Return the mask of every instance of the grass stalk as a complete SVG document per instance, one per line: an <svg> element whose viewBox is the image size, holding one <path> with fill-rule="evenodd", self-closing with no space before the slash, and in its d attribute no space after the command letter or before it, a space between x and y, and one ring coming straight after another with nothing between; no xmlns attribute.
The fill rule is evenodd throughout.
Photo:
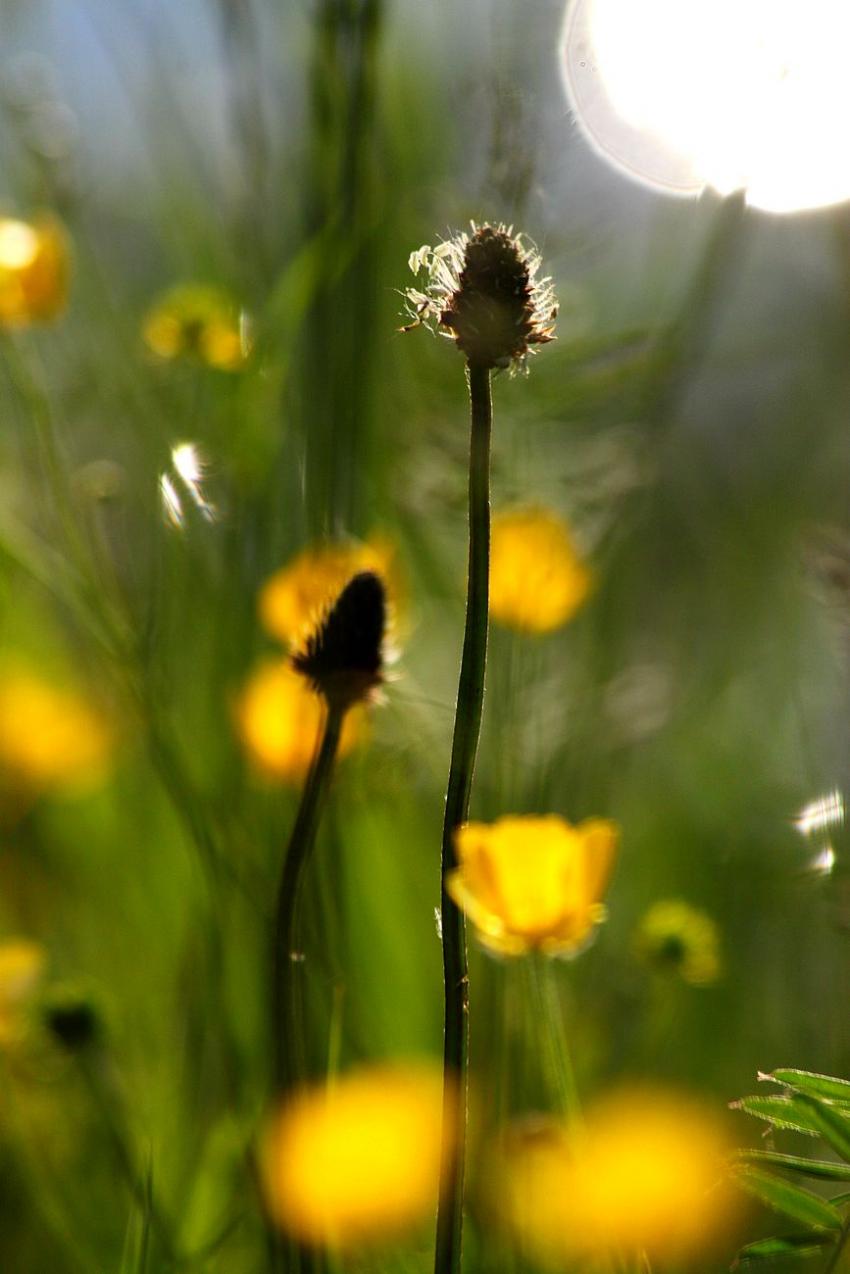
<svg viewBox="0 0 850 1274"><path fill-rule="evenodd" d="M468 1036L468 981L464 916L446 892L446 878L456 865L454 830L467 819L482 713L488 628L490 524L489 483L492 418L491 373L488 367L470 363L468 369L471 421L469 485L469 551L466 619L442 839L442 880L441 903L445 1007L444 1064L444 1126L448 1132L449 1120L454 1122L454 1138L446 1136L446 1146L454 1152L443 1154L435 1252L435 1274L457 1274L461 1266L464 1172L466 1128Z"/></svg>
<svg viewBox="0 0 850 1274"><path fill-rule="evenodd" d="M846 1264L846 1255L848 1239L850 1235L850 1216L848 1216L843 1224L836 1242L829 1255L823 1269L823 1274L832 1274Z"/></svg>
<svg viewBox="0 0 850 1274"><path fill-rule="evenodd" d="M298 1042L300 1038L298 993L300 980L297 975L296 929L298 913L298 897L304 868L314 843L320 813L328 788L339 743L344 711L337 708L328 708L321 739L305 784L296 818L286 851L277 899L274 927L272 1028L274 1048L274 1084L278 1095L287 1093L299 1079Z"/></svg>
<svg viewBox="0 0 850 1274"><path fill-rule="evenodd" d="M272 970L273 974L272 1001L273 1080L276 1098L284 1099L303 1077L304 1069L300 1046L303 1040L299 968L302 962L297 947L298 903L303 872L314 843L319 819L328 789L338 748L345 709L330 705L327 712L320 742L304 786L300 803L285 855L277 899L273 938ZM296 1274L322 1271L323 1265L320 1253L307 1250L293 1240L286 1240L275 1230L270 1237L270 1265L275 1274Z"/></svg>
<svg viewBox="0 0 850 1274"><path fill-rule="evenodd" d="M173 1224L154 1197L150 1177L139 1170L130 1141L124 1114L103 1070L103 1060L80 1053L77 1059L84 1086L101 1121L117 1167L135 1204L144 1219L146 1226L151 1225L157 1236L165 1269L175 1269L180 1262Z"/></svg>
<svg viewBox="0 0 850 1274"><path fill-rule="evenodd" d="M535 950L528 958L529 986L533 1019L539 1028L546 1082L550 1090L550 1095L557 1100L560 1114L566 1118L571 1128L575 1128L580 1118L580 1104L561 1006L553 958Z"/></svg>

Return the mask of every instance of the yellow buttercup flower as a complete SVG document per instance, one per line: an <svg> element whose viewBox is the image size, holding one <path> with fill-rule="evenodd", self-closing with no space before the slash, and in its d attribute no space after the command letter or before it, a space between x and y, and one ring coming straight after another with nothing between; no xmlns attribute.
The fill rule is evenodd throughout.
<svg viewBox="0 0 850 1274"><path fill-rule="evenodd" d="M39 943L23 939L10 939L0 943L0 1046L6 1046L16 1041L25 1030L26 1020L26 1011L38 990L47 967L47 953Z"/></svg>
<svg viewBox="0 0 850 1274"><path fill-rule="evenodd" d="M237 729L247 752L259 770L270 778L292 783L300 782L306 775L315 752L326 709L322 700L286 660L264 662L251 674L240 695L236 707ZM347 755L364 734L365 721L363 708L356 707L345 714L339 746L339 756Z"/></svg>
<svg viewBox="0 0 850 1274"><path fill-rule="evenodd" d="M704 986L716 981L721 971L719 931L715 922L708 914L679 899L667 899L655 903L642 918L635 937L635 948L638 955L646 964L660 972L678 975L686 982L696 986Z"/></svg>
<svg viewBox="0 0 850 1274"><path fill-rule="evenodd" d="M393 625L403 598L404 587L394 545L386 537L375 535L363 543L355 540L308 547L299 553L266 581L259 595L258 607L261 622L270 635L291 646L300 644L308 632L318 624L327 608L355 575L367 571L375 572L385 584L389 605L389 638L394 636Z"/></svg>
<svg viewBox="0 0 850 1274"><path fill-rule="evenodd" d="M237 306L227 294L216 287L198 284L184 284L171 289L148 312L143 325L143 338L149 349L163 359L191 357L217 370L234 371L242 367L248 354L243 321Z"/></svg>
<svg viewBox="0 0 850 1274"><path fill-rule="evenodd" d="M442 1076L437 1067L411 1064L379 1065L354 1071L327 1086L317 1086L297 1091L275 1118L268 1137L264 1156L266 1188L270 1211L280 1227L305 1243L346 1249L393 1238L432 1215L436 1205L441 1157Z"/></svg>
<svg viewBox="0 0 850 1274"><path fill-rule="evenodd" d="M492 520L490 586L490 616L496 622L527 633L547 633L565 624L587 598L592 582L591 572L578 554L567 525L554 511L541 508L511 510L496 514Z"/></svg>
<svg viewBox="0 0 850 1274"><path fill-rule="evenodd" d="M518 955L536 949L552 955L570 955L579 950L606 914L601 901L612 869L619 836L615 823L593 818L575 826L555 815L541 816L506 816L491 824L470 822L457 829L454 837L460 867L447 877L447 890L473 923L483 944L499 954Z"/></svg>
<svg viewBox="0 0 850 1274"><path fill-rule="evenodd" d="M721 1126L715 1117L691 1101L661 1089L616 1093L590 1112L581 1134L548 1123L521 1133L508 1146L497 1195L505 1221L515 1240L545 1263L561 1268L583 1258L639 1251L660 1262L678 1262L711 1249L729 1228L736 1207L724 1171L724 1158L729 1149Z"/></svg>
<svg viewBox="0 0 850 1274"><path fill-rule="evenodd" d="M21 326L54 318L64 309L67 299L70 259L67 239L64 229L55 218L45 215L29 221L0 216L0 326Z"/></svg>
<svg viewBox="0 0 850 1274"><path fill-rule="evenodd" d="M112 738L102 718L74 691L54 686L29 671L10 668L0 673L0 769L22 786L36 792L89 785L103 778L111 750Z"/></svg>

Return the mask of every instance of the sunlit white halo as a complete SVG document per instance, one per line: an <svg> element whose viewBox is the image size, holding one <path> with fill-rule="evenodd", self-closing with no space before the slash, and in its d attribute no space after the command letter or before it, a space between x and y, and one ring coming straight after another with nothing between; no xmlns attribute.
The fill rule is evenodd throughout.
<svg viewBox="0 0 850 1274"><path fill-rule="evenodd" d="M207 521L216 521L217 511L214 505L205 498L202 486L205 470L204 462L196 445L190 441L175 445L172 449L172 463L176 474L182 483L195 505Z"/></svg>
<svg viewBox="0 0 850 1274"><path fill-rule="evenodd" d="M835 866L836 860L836 855L834 850L831 845L826 845L814 856L809 865L812 872L817 875L823 876L827 876L831 874Z"/></svg>
<svg viewBox="0 0 850 1274"><path fill-rule="evenodd" d="M173 482L167 473L161 473L159 480L159 488L161 504L163 515L167 523L178 530L183 525L183 511L182 502Z"/></svg>
<svg viewBox="0 0 850 1274"><path fill-rule="evenodd" d="M830 205L850 198L850 149L846 138L850 107L850 75L846 72L850 39L850 5L841 0L615 0L569 0L560 52L565 86L579 125L595 148L619 168L654 188L691 196L710 185L724 195L745 187L748 203L767 210L785 212Z"/></svg>
<svg viewBox="0 0 850 1274"><path fill-rule="evenodd" d="M804 836L810 836L844 825L845 809L843 794L836 789L814 799L803 807L793 820L795 828Z"/></svg>

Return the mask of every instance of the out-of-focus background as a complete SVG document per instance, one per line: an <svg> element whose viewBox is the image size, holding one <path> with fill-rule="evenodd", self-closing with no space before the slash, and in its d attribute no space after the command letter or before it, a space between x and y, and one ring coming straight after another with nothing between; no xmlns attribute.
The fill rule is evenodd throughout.
<svg viewBox="0 0 850 1274"><path fill-rule="evenodd" d="M262 1232L239 1176L265 1085L264 966L270 905L298 784L259 773L240 732L244 689L259 666L284 652L257 616L262 584L304 547L329 538L381 539L396 562L400 659L367 734L341 765L305 895L312 1057L339 1063L440 1051L439 848L463 613L467 426L463 360L424 329L400 333L409 252L480 220L509 223L535 240L559 297L558 341L533 358L529 376L495 378L493 506L546 505L564 518L595 583L570 623L541 636L494 626L473 816L543 812L617 819L623 846L596 944L558 974L579 1087L587 1100L625 1079L662 1081L700 1095L719 1112L776 1064L850 1074L850 901L841 826L796 827L801 809L847 786L850 613L850 216L845 207L779 218L719 199L668 199L617 174L590 150L569 113L557 60L563 5L510 0L184 1L4 0L0 12L0 212L25 220L48 211L64 225L73 260L67 309L50 322L5 330L0 351L0 754L0 944L38 943L38 986L97 1015L100 1075L115 1107L103 1115L78 1064L46 1038L9 1026L0 1093L0 1268L13 1274L125 1269L134 1202L113 1159L115 1119L194 1251L236 1210L233 1229L198 1269L263 1270ZM485 1115L497 1082L507 1110L536 1104L518 972L471 945L473 1075ZM717 925L719 957L699 986L681 976L680 935L653 966L636 937L654 903L684 900ZM200 309L223 306L242 333L238 352L216 360L169 347L168 305ZM174 448L190 442L206 467L194 487L175 470ZM385 1268L428 1268L426 1233ZM729 1116L733 1137L753 1141L744 1117ZM45 761L30 735L56 742ZM165 304L158 348L149 325Z"/></svg>

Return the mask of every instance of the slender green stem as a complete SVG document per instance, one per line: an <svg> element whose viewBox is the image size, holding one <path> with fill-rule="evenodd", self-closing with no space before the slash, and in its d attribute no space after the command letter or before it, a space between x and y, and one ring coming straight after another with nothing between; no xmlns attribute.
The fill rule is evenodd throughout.
<svg viewBox="0 0 850 1274"><path fill-rule="evenodd" d="M492 421L490 369L470 363L468 370L471 416L469 491L469 557L466 619L442 840L442 882L441 905L445 1003L444 1065L444 1129L454 1126L454 1137L446 1135L438 1213L435 1258L435 1274L458 1274L461 1264L466 1116L466 1077L468 1046L468 984L464 917L446 892L446 878L456 865L454 831L467 817L482 714L488 627L490 523L489 490L490 444Z"/></svg>
<svg viewBox="0 0 850 1274"><path fill-rule="evenodd" d="M180 1262L172 1222L166 1215L153 1195L151 1180L139 1171L129 1139L123 1112L103 1073L101 1060L82 1052L78 1056L79 1069L87 1091L102 1121L118 1168L136 1205L157 1234L167 1268L172 1268Z"/></svg>
<svg viewBox="0 0 850 1274"><path fill-rule="evenodd" d="M530 989L534 1020L538 1024L546 1070L546 1081L559 1104L559 1113L566 1117L571 1127L575 1127L580 1118L580 1103L563 1018L553 959L539 952L533 952L528 959Z"/></svg>
<svg viewBox="0 0 850 1274"><path fill-rule="evenodd" d="M277 901L273 940L272 967L272 1035L274 1051L274 1083L276 1095L284 1099L304 1075L300 1052L302 1037L300 1005L301 979L299 975L301 960L297 947L298 901L303 870L313 846L322 806L328 790L341 732L344 709L329 707L319 745L306 781L285 855ZM286 1241L276 1230L270 1237L269 1257L273 1274L299 1274L322 1269L320 1253L306 1250L292 1240Z"/></svg>
<svg viewBox="0 0 850 1274"><path fill-rule="evenodd" d="M320 744L304 786L301 801L286 852L278 895L274 930L272 1023L274 1046L274 1083L279 1095L288 1092L298 1079L298 1021L299 959L296 947L296 931L298 894L304 866L312 849L322 805L327 792L339 741L344 712L332 707L327 714Z"/></svg>
<svg viewBox="0 0 850 1274"><path fill-rule="evenodd" d="M848 1241L850 1237L850 1215L845 1220L835 1244L824 1266L823 1274L831 1274L838 1269Z"/></svg>

